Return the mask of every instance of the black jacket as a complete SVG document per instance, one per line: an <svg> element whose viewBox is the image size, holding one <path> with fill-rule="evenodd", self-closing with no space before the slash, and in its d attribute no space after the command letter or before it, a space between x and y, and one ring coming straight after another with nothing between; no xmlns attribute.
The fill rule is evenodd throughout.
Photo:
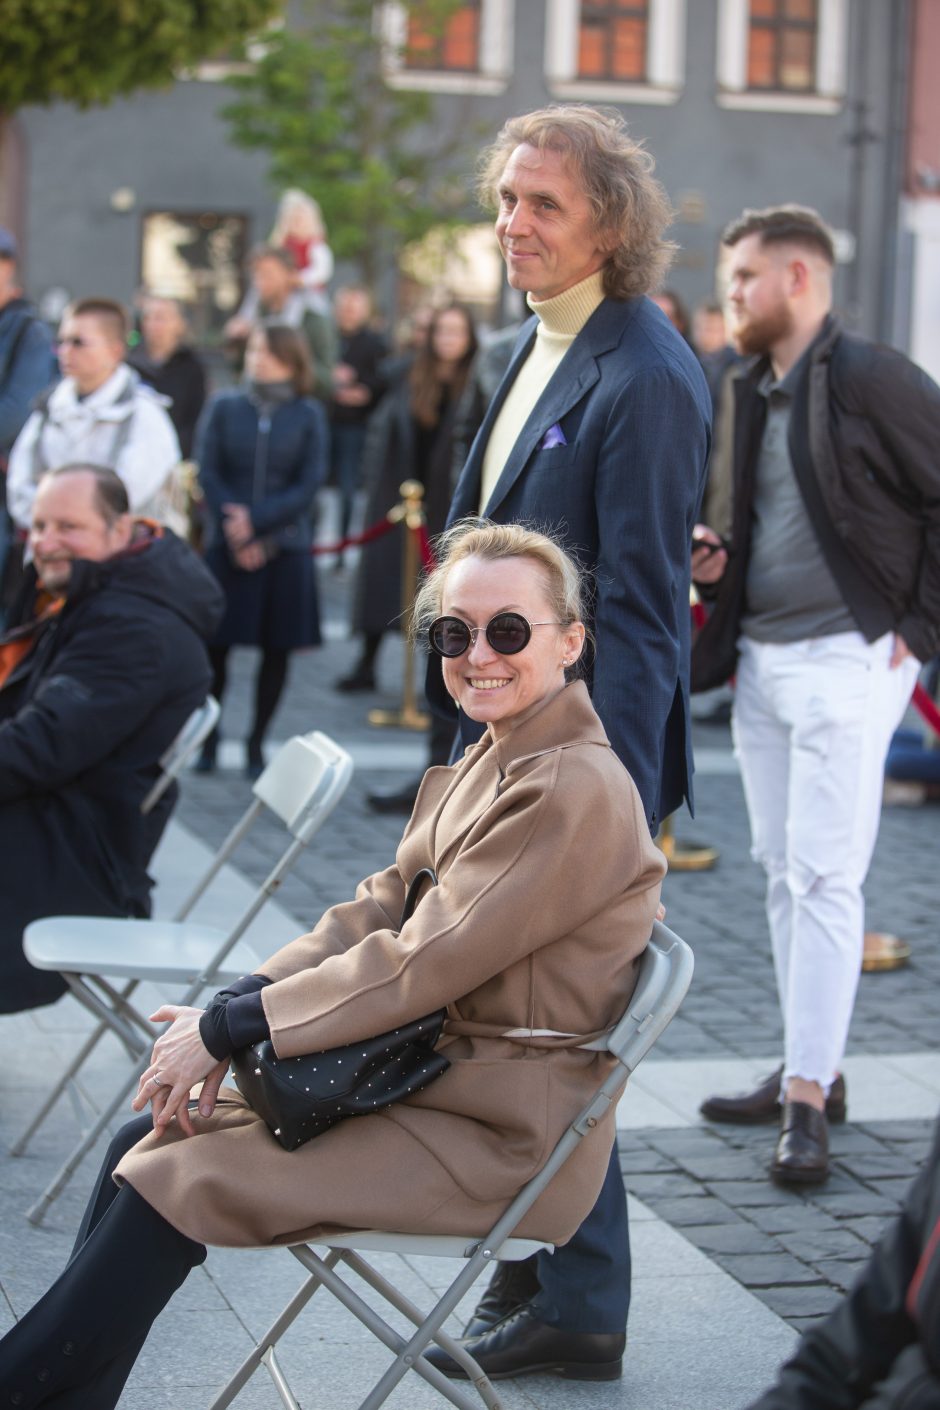
<svg viewBox="0 0 940 1410"><path fill-rule="evenodd" d="M196 435L196 455L199 465L199 479L211 514L210 541L221 540L222 505L229 501L249 506L256 539L271 538L281 551L309 551L313 536L313 515L316 492L326 477L329 462L328 427L323 408L310 398L296 397L269 410L250 391L235 389L220 393L207 404Z"/></svg>
<svg viewBox="0 0 940 1410"><path fill-rule="evenodd" d="M782 1369L776 1386L754 1403L750 1410L940 1410L940 1126L938 1122L933 1149L925 1167L912 1186L899 1216L890 1224L845 1300L826 1318L803 1337L793 1358Z"/></svg>
<svg viewBox="0 0 940 1410"><path fill-rule="evenodd" d="M920 369L900 353L844 332L830 316L809 352L794 398L788 446L798 484L828 565L859 628L869 641L891 630L898 631L918 658L927 660L940 649L940 388ZM727 681L736 667L739 625L744 606L757 464L766 414L766 401L757 388L768 365L766 357L750 361L735 382L732 555L715 597L715 605L693 651L692 689L704 690Z"/></svg>
<svg viewBox="0 0 940 1410"><path fill-rule="evenodd" d="M187 460L192 456L195 431L206 397L207 386L205 369L201 359L192 348L184 345L177 348L164 363L153 363L142 344L127 359L128 364L136 370L143 381L161 394L170 398L168 413L176 430L183 459Z"/></svg>
<svg viewBox="0 0 940 1410"><path fill-rule="evenodd" d="M22 930L30 920L55 913L146 917L150 907L147 865L176 796L171 788L147 819L140 816L140 804L158 774L158 760L208 690L211 677L204 642L222 615L222 595L213 577L192 551L167 530L162 538L135 543L129 551L103 563L75 562L65 608L41 627L31 649L0 688L0 1005L6 1013L52 1001L66 988L58 976L32 969L21 951Z"/></svg>

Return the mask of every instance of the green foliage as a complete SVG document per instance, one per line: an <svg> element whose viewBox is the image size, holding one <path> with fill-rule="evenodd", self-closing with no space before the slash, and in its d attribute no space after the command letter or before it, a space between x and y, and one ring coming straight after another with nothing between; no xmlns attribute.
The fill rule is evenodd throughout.
<svg viewBox="0 0 940 1410"><path fill-rule="evenodd" d="M474 136L462 111L451 136L434 130L434 108L429 94L390 87L383 79L382 40L375 27L373 0L304 0L291 8L291 27L270 36L252 74L230 79L239 97L224 110L237 144L269 152L271 180L279 188L295 186L306 190L320 202L334 253L358 263L366 279L372 284L387 252L423 235L431 226L444 222L466 205L467 187L457 156L468 136ZM424 0L422 18L432 32L445 22L456 0Z"/></svg>
<svg viewBox="0 0 940 1410"><path fill-rule="evenodd" d="M0 33L0 111L8 114L27 104L64 100L87 106L142 87L169 84L177 72L256 32L281 10L282 0L3 0Z"/></svg>

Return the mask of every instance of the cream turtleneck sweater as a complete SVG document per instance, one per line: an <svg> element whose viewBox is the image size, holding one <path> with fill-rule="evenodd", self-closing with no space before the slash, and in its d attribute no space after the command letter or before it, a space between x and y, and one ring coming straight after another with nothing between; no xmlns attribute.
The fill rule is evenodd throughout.
<svg viewBox="0 0 940 1410"><path fill-rule="evenodd" d="M539 320L534 343L507 396L491 431L484 458L481 480L480 509L482 514L521 431L547 384L561 363L567 351L592 314L604 299L602 271L598 271L555 297L541 301L527 297L528 306Z"/></svg>

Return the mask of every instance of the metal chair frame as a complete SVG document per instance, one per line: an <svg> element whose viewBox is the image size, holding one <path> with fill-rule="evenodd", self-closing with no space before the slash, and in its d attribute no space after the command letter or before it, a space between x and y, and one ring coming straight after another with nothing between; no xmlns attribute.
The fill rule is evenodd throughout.
<svg viewBox="0 0 940 1410"><path fill-rule="evenodd" d="M144 815L148 814L170 786L182 773L187 764L209 735L217 723L220 715L220 705L214 697L210 695L193 711L172 743L159 760L160 774L140 805L140 812Z"/></svg>
<svg viewBox="0 0 940 1410"><path fill-rule="evenodd" d="M126 1048L132 1065L126 1079L105 1107L95 1111L91 1122L63 1165L26 1214L30 1222L37 1225L131 1094L148 1061L153 1042L161 1031L130 1000L141 982L187 986L173 1002L188 1006L210 986L219 987L256 968L259 958L241 938L282 882L304 849L329 816L347 789L354 768L349 754L326 735L317 731L289 739L253 785L251 802L171 921L55 916L30 923L24 934L24 950L33 965L62 973L75 998L100 1021L10 1152L14 1157L24 1154L31 1140L66 1089L74 1090L74 1078L102 1036L111 1031ZM266 808L282 820L292 839L233 926L227 932L186 919ZM125 981L119 989L112 980Z"/></svg>
<svg viewBox="0 0 940 1410"><path fill-rule="evenodd" d="M626 1013L607 1037L607 1048L618 1062L590 1101L560 1139L542 1170L520 1191L485 1238L407 1235L366 1230L330 1235L312 1242L328 1251L323 1257L308 1243L291 1246L289 1251L311 1274L214 1401L209 1410L226 1410L260 1365L265 1364L286 1410L301 1410L276 1355L277 1343L316 1292L324 1286L396 1356L392 1363L357 1409L378 1410L409 1370L415 1372L460 1410L502 1410L504 1405L486 1374L464 1348L441 1328L483 1270L495 1260L518 1261L549 1245L538 1241L511 1238L512 1232L583 1139L590 1135L617 1100L626 1081L674 1016L691 982L694 961L689 946L660 922L655 922L649 945L641 958L639 979ZM422 1313L361 1255L362 1250L465 1258L465 1265L428 1314ZM407 1341L335 1271L338 1263L347 1266L384 1300L415 1325L415 1332ZM424 1358L423 1353L433 1341L465 1369L473 1392L448 1379Z"/></svg>

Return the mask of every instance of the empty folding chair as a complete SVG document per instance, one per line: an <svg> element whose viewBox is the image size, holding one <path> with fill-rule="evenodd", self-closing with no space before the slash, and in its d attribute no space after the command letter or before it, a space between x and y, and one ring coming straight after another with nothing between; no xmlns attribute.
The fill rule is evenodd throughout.
<svg viewBox="0 0 940 1410"><path fill-rule="evenodd" d="M174 740L159 761L160 774L141 804L140 810L143 815L149 814L172 782L180 776L187 764L214 728L220 715L220 705L212 695L193 711Z"/></svg>
<svg viewBox="0 0 940 1410"><path fill-rule="evenodd" d="M605 1044L618 1063L591 1100L561 1138L542 1170L522 1189L484 1239L390 1233L368 1230L326 1235L313 1243L328 1250L324 1258L308 1243L288 1249L311 1274L209 1409L226 1410L262 1362L267 1367L283 1404L290 1410L301 1410L276 1355L277 1344L318 1288L326 1288L394 1354L396 1359L359 1406L359 1410L378 1410L409 1370L414 1371L460 1410L478 1410L481 1399L488 1410L499 1410L502 1404L491 1382L468 1353L440 1328L482 1271L495 1260L517 1261L551 1245L510 1235L576 1148L595 1128L618 1097L625 1082L674 1016L690 984L694 958L687 944L657 921L649 945L641 958L638 983L624 1016L608 1035ZM422 1313L361 1255L375 1251L465 1259L465 1265L429 1313ZM345 1265L417 1328L408 1342L337 1272L337 1264ZM451 1382L421 1355L435 1341L468 1372L471 1390Z"/></svg>
<svg viewBox="0 0 940 1410"><path fill-rule="evenodd" d="M125 1082L93 1122L60 1170L26 1215L36 1225L134 1089L159 1030L130 1002L134 989L147 980L179 995L168 1001L187 1006L209 987L217 989L256 967L260 959L241 937L279 886L306 845L330 815L348 786L353 767L349 753L319 731L289 739L252 786L253 801L213 858L209 866L172 921L63 916L45 918L29 925L24 934L24 950L33 966L62 973L76 998L121 1040L133 1059ZM266 808L277 816L291 835L288 845L234 926L228 932L185 919ZM86 1057L95 1039L94 1033L74 1060L11 1153L21 1154Z"/></svg>

